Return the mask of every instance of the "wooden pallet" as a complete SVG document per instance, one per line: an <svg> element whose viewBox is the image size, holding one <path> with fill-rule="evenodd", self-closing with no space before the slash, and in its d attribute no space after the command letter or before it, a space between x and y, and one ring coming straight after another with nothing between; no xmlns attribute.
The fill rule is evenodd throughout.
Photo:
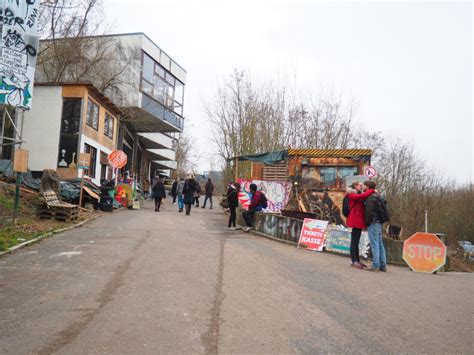
<svg viewBox="0 0 474 355"><path fill-rule="evenodd" d="M42 218L55 219L70 222L78 219L79 213L79 207L68 203L61 202L54 191L47 191L42 193L41 199L42 197L43 205L38 206L37 213L38 217Z"/></svg>
<svg viewBox="0 0 474 355"><path fill-rule="evenodd" d="M39 207L37 211L37 215L39 218L46 219L55 219L63 221L70 222L77 220L79 216L79 210L77 209L59 209L47 208Z"/></svg>

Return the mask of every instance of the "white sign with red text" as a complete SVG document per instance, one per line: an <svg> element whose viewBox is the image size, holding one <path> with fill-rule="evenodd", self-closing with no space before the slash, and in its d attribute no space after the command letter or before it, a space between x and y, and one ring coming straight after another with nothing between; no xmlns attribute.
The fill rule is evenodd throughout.
<svg viewBox="0 0 474 355"><path fill-rule="evenodd" d="M298 247L302 247L311 250L322 252L323 250L324 242L328 225L328 221L317 220L305 218L298 243Z"/></svg>

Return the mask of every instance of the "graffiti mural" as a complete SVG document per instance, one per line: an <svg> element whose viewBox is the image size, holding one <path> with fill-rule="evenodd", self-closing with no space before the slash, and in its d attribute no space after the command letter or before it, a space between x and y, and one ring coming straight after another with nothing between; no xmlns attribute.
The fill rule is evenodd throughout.
<svg viewBox="0 0 474 355"><path fill-rule="evenodd" d="M238 181L241 185L241 190L239 194L239 201L244 209L248 209L251 197L249 185L253 183L257 185L259 190L260 190L266 195L268 202L268 208L263 211L266 212L278 213L286 207L290 196L291 188L291 184L288 182L281 182L258 180L249 180L239 179Z"/></svg>
<svg viewBox="0 0 474 355"><path fill-rule="evenodd" d="M0 0L0 16L1 34L0 47L1 51L0 64L0 104L6 104L27 109L31 107L33 83L39 42L37 34L37 24L39 12L39 0Z"/></svg>

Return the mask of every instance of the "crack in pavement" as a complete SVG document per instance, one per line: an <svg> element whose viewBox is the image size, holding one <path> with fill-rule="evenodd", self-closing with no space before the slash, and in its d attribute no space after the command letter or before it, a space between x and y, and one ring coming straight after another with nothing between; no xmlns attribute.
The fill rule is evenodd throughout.
<svg viewBox="0 0 474 355"><path fill-rule="evenodd" d="M136 258L136 253L143 245L151 235L151 231L146 231L144 237L140 240L138 242L131 251L130 256L122 263L117 267L112 277L102 290L96 301L100 304L96 307L91 309L82 316L82 320L72 323L65 329L59 332L51 342L35 353L42 355L51 354L56 352L60 349L73 341L101 311L103 308L113 300L113 296L117 289L123 285L125 274L129 269L133 260Z"/></svg>
<svg viewBox="0 0 474 355"><path fill-rule="evenodd" d="M223 320L220 318L221 308L225 295L223 292L224 266L224 257L226 238L220 238L218 267L216 287L215 288L215 297L210 311L211 317L211 321L209 325L208 330L201 338L207 354L218 354L219 338L220 326Z"/></svg>

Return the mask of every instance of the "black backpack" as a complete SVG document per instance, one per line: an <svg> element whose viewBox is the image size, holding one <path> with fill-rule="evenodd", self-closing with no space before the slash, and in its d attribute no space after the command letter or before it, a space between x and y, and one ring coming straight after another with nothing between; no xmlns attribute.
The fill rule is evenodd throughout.
<svg viewBox="0 0 474 355"><path fill-rule="evenodd" d="M347 218L348 217L350 212L349 199L348 195L346 195L343 200L342 205L342 212L343 216Z"/></svg>
<svg viewBox="0 0 474 355"><path fill-rule="evenodd" d="M267 198L264 193L261 192L260 202L260 206L264 209L268 208L268 202Z"/></svg>
<svg viewBox="0 0 474 355"><path fill-rule="evenodd" d="M389 212L387 207L387 203L382 197L378 196L377 196L374 202L374 212L377 216L377 220L382 223L389 222L390 218Z"/></svg>

